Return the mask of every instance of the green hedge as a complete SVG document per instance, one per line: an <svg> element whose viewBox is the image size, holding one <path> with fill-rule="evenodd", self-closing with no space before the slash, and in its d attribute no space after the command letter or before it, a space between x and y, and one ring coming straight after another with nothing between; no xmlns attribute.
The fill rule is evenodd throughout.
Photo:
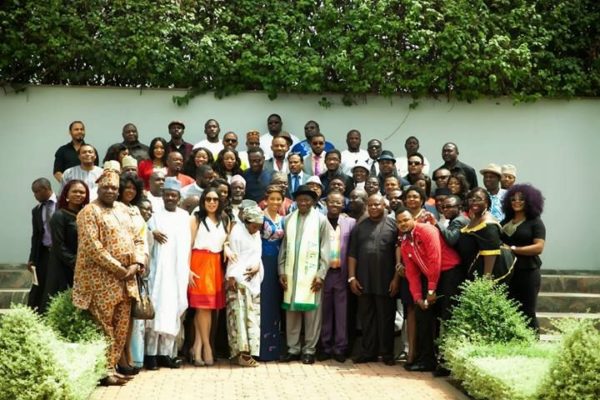
<svg viewBox="0 0 600 400"><path fill-rule="evenodd" d="M541 343L534 340L533 332L527 328L525 318L517 311L516 304L507 298L505 287L485 278L462 284L462 293L454 310L451 320L444 324L445 330L441 343L441 348L448 367L455 378L459 380L470 395L476 399L513 400L558 400L597 399L600 394L600 332L596 329L592 320L568 321L558 325L561 342Z"/></svg>
<svg viewBox="0 0 600 400"><path fill-rule="evenodd" d="M60 338L68 342L79 343L86 343L95 342L103 340L104 336L97 324L93 320L88 312L79 309L74 306L71 299L72 291L71 289L58 293L52 300L48 307L47 313L44 318L47 325L53 329Z"/></svg>
<svg viewBox="0 0 600 400"><path fill-rule="evenodd" d="M82 344L64 342L58 339L54 331L43 323L42 319L25 306L15 306L0 319L0 398L25 400L44 399L88 399L106 370L106 360L105 355L106 343L102 341Z"/></svg>
<svg viewBox="0 0 600 400"><path fill-rule="evenodd" d="M509 95L520 101L539 97L600 96L600 6L598 0L502 0L413 0L349 1L274 0L267 2L248 0L225 1L159 0L69 0L35 1L5 0L0 6L0 85L22 83L187 88L190 94L177 100L183 104L196 94L211 90L219 97L249 90L263 90L273 99L280 93L339 93L346 105L366 94L450 97L468 101L482 97ZM322 104L327 105L331 99L324 98Z"/></svg>

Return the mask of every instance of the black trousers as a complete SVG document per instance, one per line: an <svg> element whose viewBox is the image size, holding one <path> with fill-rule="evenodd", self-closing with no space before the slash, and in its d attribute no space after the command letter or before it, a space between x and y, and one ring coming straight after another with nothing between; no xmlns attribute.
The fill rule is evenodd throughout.
<svg viewBox="0 0 600 400"><path fill-rule="evenodd" d="M514 273L509 284L509 298L514 299L519 304L519 308L529 320L529 327L535 330L536 332L539 331L539 326L536 315L537 299L541 284L541 273L539 268L533 269L515 269Z"/></svg>
<svg viewBox="0 0 600 400"><path fill-rule="evenodd" d="M415 362L423 364L429 367L437 365L437 349L435 345L435 340L439 337L440 329L440 320L445 320L451 318L451 306L456 302L453 298L459 291L458 287L465 278L463 271L457 267L441 272L436 293L439 297L434 304L424 311L415 303L415 313L417 328L417 348ZM422 287L423 299L425 299L427 294L427 280L422 276Z"/></svg>
<svg viewBox="0 0 600 400"><path fill-rule="evenodd" d="M379 355L385 358L394 358L394 329L396 306L396 299L389 296L366 294L362 294L357 298L358 306L358 318L360 319L362 328L361 355L365 357L375 357Z"/></svg>
<svg viewBox="0 0 600 400"><path fill-rule="evenodd" d="M36 273L39 285L32 285L28 298L27 305L38 312L41 312L46 309L46 305L43 304L43 296L46 283L47 272L50 252L49 248L42 246L39 255L39 259L36 268Z"/></svg>

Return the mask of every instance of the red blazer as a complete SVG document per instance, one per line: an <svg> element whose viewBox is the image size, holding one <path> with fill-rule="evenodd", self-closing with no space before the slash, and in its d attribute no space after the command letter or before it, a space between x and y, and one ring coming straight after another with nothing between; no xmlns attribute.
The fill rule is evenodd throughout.
<svg viewBox="0 0 600 400"><path fill-rule="evenodd" d="M445 271L454 267L460 263L460 258L457 252L444 241L439 230L433 225L420 223L416 223L414 228L411 233L405 234L401 244L401 252L403 262L406 268L405 272L409 285L409 289L414 300L423 299L421 279L421 274L427 278L427 290L436 290L441 271Z"/></svg>

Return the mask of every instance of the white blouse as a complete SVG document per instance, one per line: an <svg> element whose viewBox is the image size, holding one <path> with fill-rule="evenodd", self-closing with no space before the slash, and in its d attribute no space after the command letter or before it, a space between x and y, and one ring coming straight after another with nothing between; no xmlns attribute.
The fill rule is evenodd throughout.
<svg viewBox="0 0 600 400"><path fill-rule="evenodd" d="M207 250L214 253L220 253L223 249L223 245L226 240L227 236L223 222L220 222L218 226L209 218L205 218L205 222L200 222L199 226L193 245L193 249L203 250Z"/></svg>

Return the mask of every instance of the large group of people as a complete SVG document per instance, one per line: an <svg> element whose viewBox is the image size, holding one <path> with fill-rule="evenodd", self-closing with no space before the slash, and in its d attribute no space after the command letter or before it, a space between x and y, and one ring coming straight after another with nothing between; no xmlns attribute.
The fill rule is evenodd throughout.
<svg viewBox="0 0 600 400"><path fill-rule="evenodd" d="M331 358L342 363L351 355L355 363L382 361L389 366L403 360L406 370L445 374L435 343L443 321L451 317L453 300L464 280L479 276L508 283L510 297L517 301L533 329L538 329L535 314L545 236L542 193L532 185L518 183L516 166L491 163L479 170L484 186L479 188L476 169L459 160L458 146L450 141L442 146L443 165L435 169L419 150L419 141L414 135L405 140L405 155L398 157L378 139L371 139L363 150L361 133L354 128L346 134L346 149L336 149L313 120L306 122L304 141L283 130L282 118L274 113L267 118L268 133L251 130L245 134L245 149L239 148L239 136L232 131L221 135L219 122L211 118L204 124L206 138L193 145L184 140L185 124L175 120L167 125L170 140L157 136L147 146L139 142L136 125L127 122L122 131L123 141L110 146L100 168L96 148L85 141L85 126L80 120L69 124L71 141L56 150L53 173L61 190L56 196L48 179L38 177L31 187L38 204L32 211L33 235L28 265L35 277L28 304L43 314L52 296L71 287L74 306L88 311L111 343L107 351L109 369L103 384L122 385L141 369L178 368L186 361L195 366L210 366L223 354L245 367L256 367L260 362L300 360L304 365ZM155 310L152 319L137 319L134 308L146 288ZM403 331L402 349L394 349L399 315ZM509 265L502 265L507 251L517 260Z"/></svg>

